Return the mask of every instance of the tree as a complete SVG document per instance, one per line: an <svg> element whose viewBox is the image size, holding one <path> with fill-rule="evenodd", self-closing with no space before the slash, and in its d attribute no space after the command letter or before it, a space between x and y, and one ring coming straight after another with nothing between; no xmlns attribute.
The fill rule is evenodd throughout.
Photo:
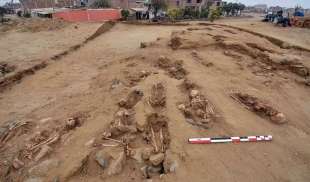
<svg viewBox="0 0 310 182"><path fill-rule="evenodd" d="M167 8L167 4L166 0L151 0L151 5L154 9L154 14L156 18L157 16L157 14L159 10L163 10Z"/></svg>
<svg viewBox="0 0 310 182"><path fill-rule="evenodd" d="M1 21L0 22L3 23L3 18L6 11L5 8L1 7L0 8L0 19Z"/></svg>
<svg viewBox="0 0 310 182"><path fill-rule="evenodd" d="M246 7L244 4L240 3L239 2L239 6L240 16L241 14L241 13Z"/></svg>
<svg viewBox="0 0 310 182"><path fill-rule="evenodd" d="M226 14L226 16L229 16L231 11L232 11L232 3L228 3L223 6L223 10Z"/></svg>
<svg viewBox="0 0 310 182"><path fill-rule="evenodd" d="M239 4L237 3L232 3L232 14L233 16L238 15Z"/></svg>
<svg viewBox="0 0 310 182"><path fill-rule="evenodd" d="M92 5L92 7L99 8L107 8L111 7L111 5L110 0L96 0Z"/></svg>

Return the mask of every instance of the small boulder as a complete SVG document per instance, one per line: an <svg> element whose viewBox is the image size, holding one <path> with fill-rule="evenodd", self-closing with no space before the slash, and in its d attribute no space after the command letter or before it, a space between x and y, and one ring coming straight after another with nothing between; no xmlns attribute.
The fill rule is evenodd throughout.
<svg viewBox="0 0 310 182"><path fill-rule="evenodd" d="M282 124L287 122L287 120L284 114L280 112L278 113L270 118L272 122L276 123L277 124Z"/></svg>
<svg viewBox="0 0 310 182"><path fill-rule="evenodd" d="M97 152L95 158L96 162L104 169L108 167L109 163L109 161L111 158L112 157L103 150L101 150Z"/></svg>
<svg viewBox="0 0 310 182"><path fill-rule="evenodd" d="M156 166L163 162L163 161L165 157L166 156L162 153L160 153L150 156L150 159L149 159L151 163L155 166Z"/></svg>

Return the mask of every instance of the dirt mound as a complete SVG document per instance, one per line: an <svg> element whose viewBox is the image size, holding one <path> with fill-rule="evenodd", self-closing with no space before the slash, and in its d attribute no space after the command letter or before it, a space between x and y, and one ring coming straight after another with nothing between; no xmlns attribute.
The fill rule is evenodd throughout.
<svg viewBox="0 0 310 182"><path fill-rule="evenodd" d="M214 122L215 122L217 117L218 117L215 112L214 107L205 97L205 96L201 94L198 90L192 89L189 93L189 101L183 104L178 105L179 111L180 109L183 113L185 117L187 122L193 125L195 125L206 129L211 127L213 123ZM187 83L182 83L188 87L185 88L192 88L192 83L188 84L188 80Z"/></svg>
<svg viewBox="0 0 310 182"><path fill-rule="evenodd" d="M49 31L53 31L61 29L70 24L70 23L64 21L59 19L52 19L34 18L29 18L31 19L26 19L20 20L14 29L16 29L21 32L32 32Z"/></svg>
<svg viewBox="0 0 310 182"><path fill-rule="evenodd" d="M172 32L171 36L170 45L173 50L175 50L179 48L182 44L180 36L179 37L178 32Z"/></svg>
<svg viewBox="0 0 310 182"><path fill-rule="evenodd" d="M235 92L237 93L232 93L231 96L233 99L244 105L247 109L256 113L261 116L266 117L268 117L269 120L276 124L282 124L287 122L287 120L284 114L278 111L268 104L262 101L256 97L246 94L241 93L239 92Z"/></svg>
<svg viewBox="0 0 310 182"><path fill-rule="evenodd" d="M184 78L187 74L187 72L183 67L183 61L181 60L173 61L168 58L164 56L160 56L157 62L157 66L167 71L170 77L174 78L179 80Z"/></svg>
<svg viewBox="0 0 310 182"><path fill-rule="evenodd" d="M96 30L96 32L89 37L84 41L85 43L92 40L96 38L102 34L108 31L114 27L115 23L116 22L111 21L107 21L109 22L106 22Z"/></svg>

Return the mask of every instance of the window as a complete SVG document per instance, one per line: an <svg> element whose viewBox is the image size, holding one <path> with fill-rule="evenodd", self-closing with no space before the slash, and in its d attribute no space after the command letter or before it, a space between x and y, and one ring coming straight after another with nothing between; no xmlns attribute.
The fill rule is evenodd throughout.
<svg viewBox="0 0 310 182"><path fill-rule="evenodd" d="M195 2L200 3L202 2L202 0L198 0Z"/></svg>

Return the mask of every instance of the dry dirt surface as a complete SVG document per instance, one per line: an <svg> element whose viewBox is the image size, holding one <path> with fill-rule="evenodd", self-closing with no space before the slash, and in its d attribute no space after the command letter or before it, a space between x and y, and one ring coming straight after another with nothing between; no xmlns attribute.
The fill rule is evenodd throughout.
<svg viewBox="0 0 310 182"><path fill-rule="evenodd" d="M270 182L287 181L310 181L310 131L309 52L293 49L284 49L264 38L240 30L219 25L159 26L131 25L118 23L109 31L32 75L26 77L19 83L0 93L0 181L51 182L107 181L111 182L128 181L193 181L197 182L214 181ZM188 138L195 137L263 135L273 135L273 141L269 142L253 143L198 145L187 144Z"/></svg>
<svg viewBox="0 0 310 182"><path fill-rule="evenodd" d="M271 36L293 44L301 46L310 49L310 29L307 28L289 27L276 26L275 24L271 23L262 22L261 20L263 19L264 15L262 14L248 14L252 16L253 17L236 18L226 19L222 19L218 21L215 21L218 23L230 25L242 28Z"/></svg>
<svg viewBox="0 0 310 182"><path fill-rule="evenodd" d="M70 23L59 20L54 20L38 18L24 19L13 17L11 22L0 25L0 64L3 63L15 67L14 71L16 72L33 66L43 61L68 49L72 46L82 43L100 27L103 23Z"/></svg>

